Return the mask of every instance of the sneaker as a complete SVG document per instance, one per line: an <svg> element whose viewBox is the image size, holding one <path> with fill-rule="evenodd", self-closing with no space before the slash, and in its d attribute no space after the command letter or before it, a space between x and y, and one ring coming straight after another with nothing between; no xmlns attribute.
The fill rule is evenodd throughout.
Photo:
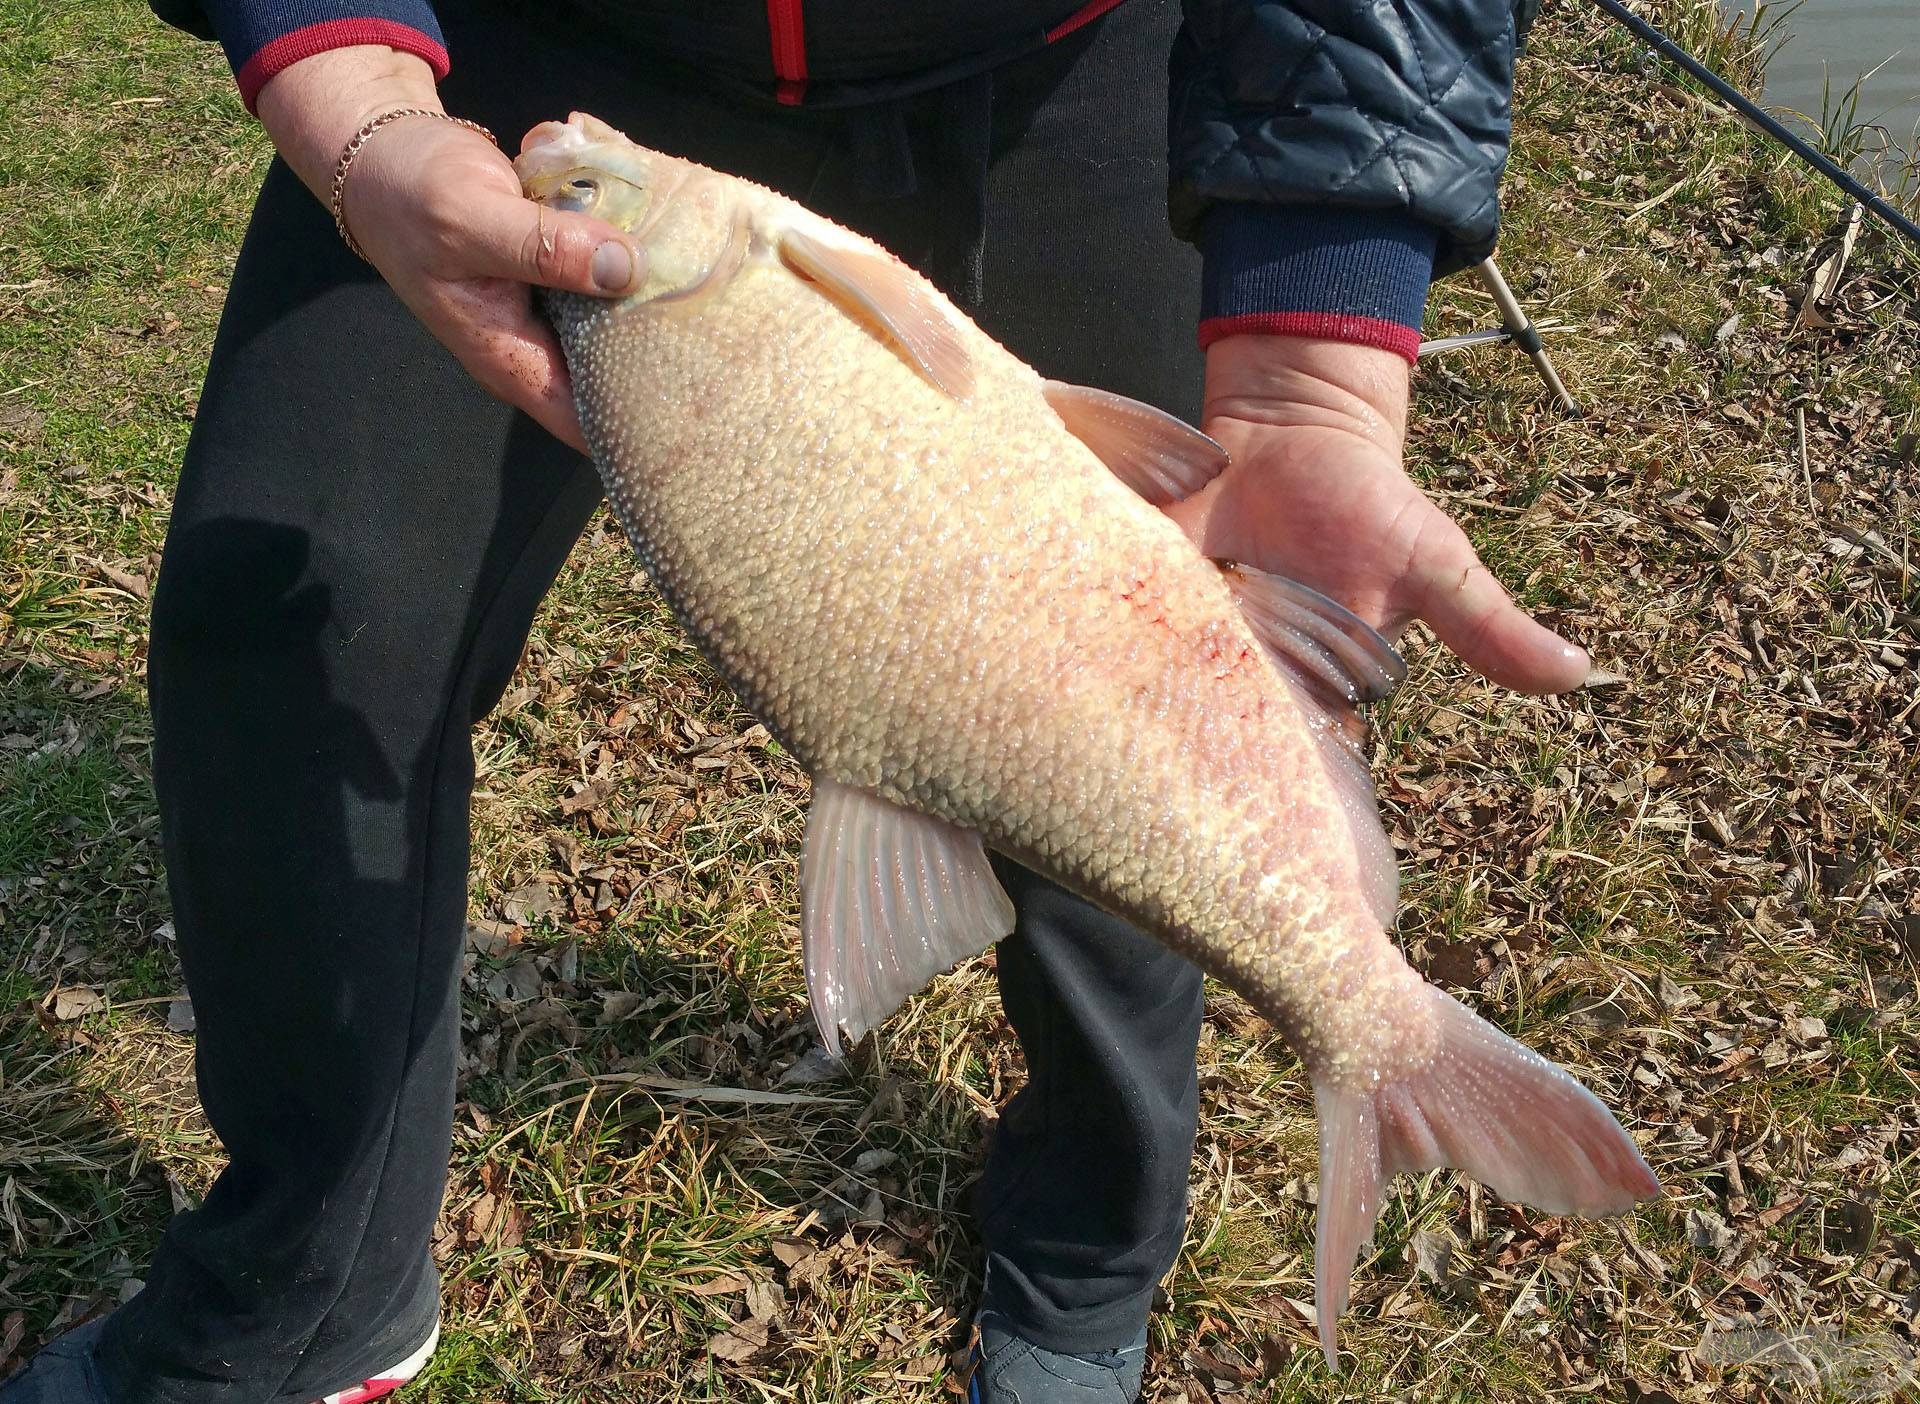
<svg viewBox="0 0 1920 1404"><path fill-rule="evenodd" d="M1136 1404L1142 1382L1146 1342L1145 1326L1133 1342L1121 1348L1083 1354L1054 1353L1017 1336L1004 1316L985 1310L978 1317L967 1381L967 1404Z"/></svg>
<svg viewBox="0 0 1920 1404"><path fill-rule="evenodd" d="M397 1364L366 1379L356 1386L324 1396L317 1404L366 1404L389 1395L414 1378L423 1368L437 1346L439 1327L437 1321L428 1338L419 1348ZM0 1404L13 1404L7 1400L0 1400Z"/></svg>
<svg viewBox="0 0 1920 1404"><path fill-rule="evenodd" d="M95 1360L95 1349L106 1319L104 1315L63 1334L32 1357L26 1365L0 1385L0 1404L112 1404ZM390 1394L419 1374L438 1342L438 1324L424 1344L397 1364L376 1372L350 1388L329 1394L314 1404L366 1404Z"/></svg>

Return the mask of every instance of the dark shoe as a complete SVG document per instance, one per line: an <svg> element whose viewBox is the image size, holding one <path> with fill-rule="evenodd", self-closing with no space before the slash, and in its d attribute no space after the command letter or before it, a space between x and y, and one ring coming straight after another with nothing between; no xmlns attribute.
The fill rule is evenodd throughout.
<svg viewBox="0 0 1920 1404"><path fill-rule="evenodd" d="M95 1348L106 1319L104 1315L66 1333L37 1353L23 1368L0 1385L0 1404L112 1404L95 1360ZM368 1404L397 1390L423 1368L438 1342L437 1324L425 1343L405 1359L388 1368L377 1371L354 1386L327 1395L315 1404Z"/></svg>
<svg viewBox="0 0 1920 1404"><path fill-rule="evenodd" d="M1123 1348L1084 1354L1068 1354L1049 1351L1017 1336L1005 1318L990 1310L980 1313L968 1385L968 1404L1135 1404L1142 1383L1147 1332L1143 1326L1136 1340Z"/></svg>
<svg viewBox="0 0 1920 1404"><path fill-rule="evenodd" d="M0 1404L110 1404L110 1399L101 1380L93 1352L105 1322L103 1315L63 1334L32 1357L27 1364L0 1385Z"/></svg>

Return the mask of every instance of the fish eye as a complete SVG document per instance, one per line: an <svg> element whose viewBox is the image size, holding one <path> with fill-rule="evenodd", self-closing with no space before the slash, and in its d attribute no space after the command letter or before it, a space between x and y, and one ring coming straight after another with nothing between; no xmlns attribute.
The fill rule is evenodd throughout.
<svg viewBox="0 0 1920 1404"><path fill-rule="evenodd" d="M574 175L565 180L555 191L549 202L555 208L576 212L589 212L598 202L601 192L600 181L585 175Z"/></svg>

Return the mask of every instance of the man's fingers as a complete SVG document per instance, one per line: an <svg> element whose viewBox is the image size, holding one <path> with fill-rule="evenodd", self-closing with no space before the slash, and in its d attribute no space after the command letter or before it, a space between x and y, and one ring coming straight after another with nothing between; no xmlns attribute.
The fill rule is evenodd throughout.
<svg viewBox="0 0 1920 1404"><path fill-rule="evenodd" d="M550 365L541 349L524 342L496 347L494 362L480 378L483 386L496 396L524 412L561 441L584 455L589 452L583 436L563 363L557 376L545 373Z"/></svg>
<svg viewBox="0 0 1920 1404"><path fill-rule="evenodd" d="M578 422L563 352L551 327L533 314L530 295L525 288L505 289L496 284L492 288L450 298L427 315L428 325L455 351L462 364L489 393L529 415L564 442L582 452L588 452Z"/></svg>
<svg viewBox="0 0 1920 1404"><path fill-rule="evenodd" d="M1436 509L1417 543L1411 570L1415 611L1461 659L1495 683L1525 693L1558 693L1582 685L1591 667L1587 654L1525 614L1484 566L1457 525Z"/></svg>
<svg viewBox="0 0 1920 1404"><path fill-rule="evenodd" d="M470 276L488 276L600 296L620 296L637 288L646 276L645 254L633 240L613 225L581 214L556 210L516 196L490 195L470 227Z"/></svg>

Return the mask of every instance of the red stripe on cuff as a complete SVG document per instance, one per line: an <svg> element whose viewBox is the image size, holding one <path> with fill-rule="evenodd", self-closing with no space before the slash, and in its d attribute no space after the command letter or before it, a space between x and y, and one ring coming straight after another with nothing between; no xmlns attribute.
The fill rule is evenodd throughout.
<svg viewBox="0 0 1920 1404"><path fill-rule="evenodd" d="M425 33L396 21L374 18L354 18L321 22L288 32L260 47L235 74L246 110L253 112L259 91L273 76L300 60L330 50L359 45L382 45L419 56L431 66L436 80L444 78L450 68L446 48Z"/></svg>
<svg viewBox="0 0 1920 1404"><path fill-rule="evenodd" d="M1389 350L1412 362L1417 359L1421 337L1419 330L1393 321L1343 313L1291 311L1240 314L1203 319L1199 325L1198 340L1202 350L1225 337L1247 334L1285 335L1342 341Z"/></svg>
<svg viewBox="0 0 1920 1404"><path fill-rule="evenodd" d="M1045 33L1044 38L1046 43L1053 43L1103 15L1120 4L1123 0L1091 0Z"/></svg>

